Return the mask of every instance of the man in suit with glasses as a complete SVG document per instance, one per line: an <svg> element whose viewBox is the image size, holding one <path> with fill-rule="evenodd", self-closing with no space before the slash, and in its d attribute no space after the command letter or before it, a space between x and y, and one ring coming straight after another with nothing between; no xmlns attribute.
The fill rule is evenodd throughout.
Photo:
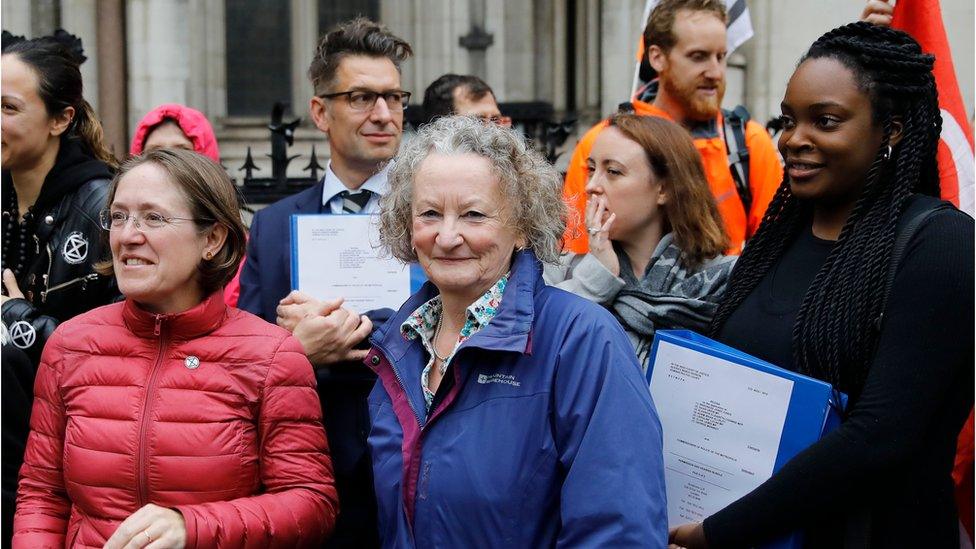
<svg viewBox="0 0 976 549"><path fill-rule="evenodd" d="M317 128L327 135L330 145L330 160L323 179L314 186L258 211L252 221L248 251L241 277L239 307L287 328L299 339L316 370L325 426L330 444L340 502L340 513L330 547L370 547L378 545L371 467L366 448L368 417L366 398L376 378L362 363L365 343L374 325L384 322L392 311L382 310L360 315L342 307L341 300L321 302L299 292L290 292L291 275L290 218L292 214L327 213L335 214L378 213L380 197L386 193L389 164L401 142L404 112L411 94L401 89L400 64L413 54L409 44L383 27L362 17L342 24L321 38L308 72L315 94L310 103L310 114Z"/></svg>

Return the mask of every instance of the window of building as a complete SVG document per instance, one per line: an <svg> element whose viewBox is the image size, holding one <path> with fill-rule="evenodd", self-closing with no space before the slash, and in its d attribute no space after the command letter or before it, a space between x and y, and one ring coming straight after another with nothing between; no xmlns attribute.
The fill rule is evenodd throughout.
<svg viewBox="0 0 976 549"><path fill-rule="evenodd" d="M268 116L275 101L292 102L291 45L291 2L279 0L227 0L225 4L227 68L227 114L231 116Z"/></svg>
<svg viewBox="0 0 976 549"><path fill-rule="evenodd" d="M358 16L362 16L375 21L379 21L379 0L318 0L318 27L320 34L327 33L339 23L352 19Z"/></svg>

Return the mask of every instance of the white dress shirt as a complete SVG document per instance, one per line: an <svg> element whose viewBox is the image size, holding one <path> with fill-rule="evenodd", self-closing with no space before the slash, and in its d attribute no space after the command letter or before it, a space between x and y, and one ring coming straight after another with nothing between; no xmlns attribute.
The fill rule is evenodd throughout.
<svg viewBox="0 0 976 549"><path fill-rule="evenodd" d="M368 190L373 193L361 213L368 214L374 214L379 213L379 199L389 191L388 177L389 171L392 165L392 161L388 162L381 170L368 179L356 190L349 189L332 170L330 161L325 173L322 200L324 213L343 214L343 199L338 194L344 191L356 192L360 190Z"/></svg>

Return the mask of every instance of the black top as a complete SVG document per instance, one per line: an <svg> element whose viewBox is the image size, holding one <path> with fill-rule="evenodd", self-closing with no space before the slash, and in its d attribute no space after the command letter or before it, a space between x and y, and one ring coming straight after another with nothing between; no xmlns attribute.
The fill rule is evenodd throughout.
<svg viewBox="0 0 976 549"><path fill-rule="evenodd" d="M766 483L703 522L711 547L750 546L797 529L805 530L807 546L842 547L845 540L868 539L864 545L875 547L958 547L958 528L951 476L956 438L973 404L974 320L974 220L954 209L934 213L918 230L906 248L888 300L879 344L860 398L852 407L842 425L789 462ZM723 342L788 369L794 369L791 345L793 324L804 295L834 243L815 238L809 228L796 237L776 263L730 317L718 337Z"/></svg>
<svg viewBox="0 0 976 549"><path fill-rule="evenodd" d="M26 352L34 364L38 364L43 345L59 323L99 306L111 303L120 296L113 277L98 274L94 270L97 263L111 257L106 234L99 224L99 212L106 207L111 175L110 167L93 157L77 138L63 137L54 165L46 176L37 199L31 208L28 223L22 228L14 222L17 217L15 193L10 172L2 170L2 193L11 193L4 214L5 229L15 228L4 235L4 267L22 264L21 272L17 273L18 286L24 295L24 299L7 299L2 306L2 320L11 332L13 344ZM26 250L20 244L27 243Z"/></svg>
<svg viewBox="0 0 976 549"><path fill-rule="evenodd" d="M22 464L28 436L30 430L29 423L33 399L34 367L25 353L11 343L3 343L2 348L2 359L0 363L0 395L2 395L2 428L0 432L0 492L2 504L2 529L0 529L0 547L7 548L11 546L19 470Z"/></svg>
<svg viewBox="0 0 976 549"><path fill-rule="evenodd" d="M807 228L788 246L780 260L774 264L752 292L729 317L720 334L721 341L781 367L794 370L792 351L792 332L795 321L806 292L820 268L837 242L815 237L811 229Z"/></svg>

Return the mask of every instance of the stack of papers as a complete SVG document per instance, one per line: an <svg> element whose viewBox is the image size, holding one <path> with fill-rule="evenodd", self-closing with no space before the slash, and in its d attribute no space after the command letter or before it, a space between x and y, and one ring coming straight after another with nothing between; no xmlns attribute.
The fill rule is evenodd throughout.
<svg viewBox="0 0 976 549"><path fill-rule="evenodd" d="M648 378L653 399L662 423L664 438L663 445L669 526L701 521L755 489L798 453L818 440L828 428L839 424L839 395L827 383L791 372L690 331L682 330L662 330L657 332L649 358ZM797 535L774 547L789 547L799 542Z"/></svg>
<svg viewBox="0 0 976 549"><path fill-rule="evenodd" d="M377 216L364 214L317 214L313 215L292 215L291 220L291 236L292 256L291 277L292 287L320 300L345 298L344 306L361 313L371 310L386 308L397 310L426 280L418 265L406 265L382 252L379 243Z"/></svg>

